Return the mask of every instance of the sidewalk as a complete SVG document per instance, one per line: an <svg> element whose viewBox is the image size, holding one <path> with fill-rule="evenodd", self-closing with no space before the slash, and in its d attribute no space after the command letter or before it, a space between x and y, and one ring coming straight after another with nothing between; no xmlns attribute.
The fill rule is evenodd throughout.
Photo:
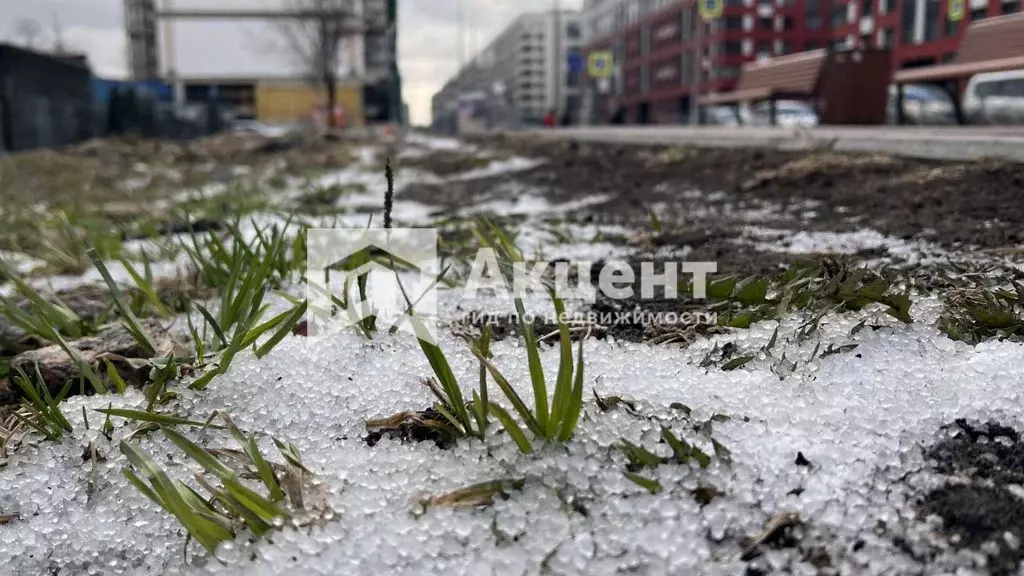
<svg viewBox="0 0 1024 576"><path fill-rule="evenodd" d="M984 157L994 157L1024 161L1024 127L1003 126L999 127L819 127L807 129L760 127L602 126L533 131L531 135L576 140L644 144L694 145L716 147L760 146L781 149L796 150L830 146L839 151L881 152L911 157L950 160L972 160Z"/></svg>

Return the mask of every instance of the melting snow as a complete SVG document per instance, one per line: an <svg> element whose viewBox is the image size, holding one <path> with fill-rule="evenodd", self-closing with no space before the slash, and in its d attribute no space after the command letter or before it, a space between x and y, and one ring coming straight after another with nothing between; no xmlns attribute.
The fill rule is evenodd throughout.
<svg viewBox="0 0 1024 576"><path fill-rule="evenodd" d="M384 439L371 448L365 441L365 420L428 407L433 399L419 380L431 371L414 339L380 334L371 342L350 331L309 338L289 336L262 361L246 351L202 393L185 390L164 411L201 420L217 409L227 409L242 428L296 443L336 515L314 527L286 527L252 543L245 534L218 550L217 558L183 557L184 535L180 525L126 482L117 443L128 429L119 418L111 442L97 432L102 419L93 409L109 405L138 409L146 405L142 393L70 399L62 407L75 429L57 444L35 439L22 445L0 470L0 513L21 515L0 528L0 571L6 574L441 574L739 574L747 564L738 559L741 538L759 533L770 515L794 511L829 538L823 542L843 573L899 574L921 569L891 541L875 534L880 521L891 527L914 517L909 479L923 466L920 444L936 440L939 427L955 418L997 419L1010 426L1023 427L1024 374L1020 344L996 341L972 347L948 339L935 328L938 302L927 297L914 302L914 325L900 325L874 309L826 317L817 336L801 342L795 337L804 319L798 314L697 343L688 348L587 340L585 344L585 389L635 398L640 417L622 410L600 411L589 397L575 438L567 444L545 446L532 455L521 455L505 434L458 442L451 450ZM654 496L624 478L625 458L611 446L624 438L666 455L657 438L662 424L711 453L707 439L693 433L693 421L706 421L715 413L730 417L713 425L713 437L733 452L731 466L715 458L708 469L672 464L644 472L666 488ZM486 508L470 509L435 507L418 516L418 500L478 482L512 476L526 478L524 488ZM874 231L854 233L796 233L788 249L799 251L854 251L870 247L903 248ZM492 345L495 362L530 403L528 368L522 344L510 338ZM439 342L467 393L477 380L478 366L465 343L444 331ZM156 433L138 442L177 478L189 479L192 471L178 450ZM728 340L755 359L735 371L698 367L708 350ZM511 310L511 304L484 297L468 302L443 292L438 309L448 322L473 308ZM560 247L576 257L613 256L615 247L591 242L601 230L573 230L575 242ZM366 182L369 192L351 201L370 202L384 198L379 175L352 169L325 178L324 182ZM797 554L775 551L766 557L796 573L815 574L818 569ZM527 196L516 204L527 216L570 210ZM519 237L523 247L556 252L560 245L544 246L546 232L532 230ZM783 354L800 365L783 381L770 369ZM809 359L815 349L856 343L856 352ZM715 486L719 495L702 508L691 494L700 486ZM557 372L558 350L548 346L541 355L547 375ZM952 573L967 561L948 553L938 571ZM190 430L191 437L220 446L223 434ZM101 458L83 463L83 447L95 441ZM760 351L778 327L778 342L770 356ZM675 402L692 407L692 421L670 406ZM449 143L423 139L416 144L444 149ZM867 317L881 328L853 331ZM798 451L814 465L805 468L793 464ZM265 454L275 453L267 435L259 443ZM768 232L751 227L750 238L763 238ZM92 424L87 431L81 415L84 406Z"/></svg>
<svg viewBox="0 0 1024 576"><path fill-rule="evenodd" d="M920 240L907 241L882 234L874 230L864 229L852 232L806 231L792 231L752 226L748 226L742 232L759 251L779 251L799 254L822 253L852 254L866 250L885 249L890 255L899 256L914 264L947 260L951 255L939 246Z"/></svg>
<svg viewBox="0 0 1024 576"><path fill-rule="evenodd" d="M462 181L471 180L524 171L534 168L544 163L544 160L515 157L505 160L495 160L491 162L486 166L480 168L467 171L448 178L449 181Z"/></svg>
<svg viewBox="0 0 1024 576"><path fill-rule="evenodd" d="M338 516L317 528L287 528L253 545L241 539L215 559L184 566L181 529L118 474L125 461L96 431L96 412L91 432L84 429L80 407L142 406L142 396L75 398L64 406L76 432L60 442L23 446L0 473L2 510L21 512L22 519L0 528L0 562L14 574L35 574L59 565L69 572L141 573L280 574L292 573L505 574L538 573L544 564L555 573L615 574L627 569L651 573L736 573L742 570L735 547L721 550L707 540L758 532L769 515L792 510L835 536L834 547L845 550L864 537L871 544L844 557L872 573L899 572L905 561L891 544L871 536L875 523L905 514L908 496L895 480L923 463L917 443L935 438L939 426L956 417L1001 417L1006 424L1024 424L1018 410L1022 393L1019 344L991 343L974 348L947 340L927 321L848 336L858 317L828 317L823 329L826 341L858 343L857 352L815 360L782 382L768 370L771 360L764 357L733 373L696 367L709 342L689 350L590 340L586 347L586 383L602 395L631 395L643 413L658 417L691 441L697 438L670 403L686 403L699 421L721 412L732 419L714 426L714 438L732 450L732 466L716 461L707 469L667 464L647 473L667 488L654 497L623 478L624 458L609 447L623 437L659 452L657 422L621 411L601 412L589 401L575 440L523 457L503 434L441 450L429 443L410 445L385 439L373 447L365 445L363 421L429 405L431 397L418 380L430 371L414 340L383 336L370 343L349 332L308 339L289 337L261 362L247 352L204 393L187 392L170 410L198 419L225 407L241 426L295 442L319 480ZM417 501L477 482L511 475L528 479L524 489L488 508L452 510L438 507L416 517ZM494 345L495 361L527 398L528 373L523 349L508 339ZM472 387L478 368L464 344L448 335L441 343L460 382ZM178 451L157 435L147 435L140 444L177 475L186 476ZM789 341L799 324L795 318L783 322L777 354L799 359L809 356L814 343ZM764 323L733 337L740 347L755 349L769 340L776 324ZM99 443L101 453L96 490L89 496L90 466L80 458L89 438ZM688 492L708 484L722 494L702 509ZM542 356L548 374L557 369L557 350L549 349ZM798 451L815 465L808 469L793 465ZM927 317L930 302L921 302L914 312Z"/></svg>

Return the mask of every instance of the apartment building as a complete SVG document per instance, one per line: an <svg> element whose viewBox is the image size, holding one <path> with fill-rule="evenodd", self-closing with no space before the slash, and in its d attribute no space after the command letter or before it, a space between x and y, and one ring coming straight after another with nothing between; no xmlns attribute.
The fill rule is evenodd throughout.
<svg viewBox="0 0 1024 576"><path fill-rule="evenodd" d="M158 49L156 9L154 0L125 0L124 10L125 22L125 30L127 34L128 48L129 72L132 79L141 81L157 79L160 75Z"/></svg>
<svg viewBox="0 0 1024 576"><path fill-rule="evenodd" d="M1021 0L968 0L968 15L959 22L948 21L948 0L724 0L724 15L709 24L698 18L695 0L586 0L582 13L585 35L585 51L610 50L614 59L613 73L610 83L586 82L587 120L600 123L617 116L630 123L674 123L687 121L690 96L733 90L743 62L824 47L840 49L861 45L890 49L895 69L947 62L954 57L961 35L970 21L1020 11Z"/></svg>
<svg viewBox="0 0 1024 576"><path fill-rule="evenodd" d="M582 31L579 14L571 10L522 14L456 73L432 99L432 111L435 125L445 124L450 130L456 116L474 116L488 126L512 126L540 122L549 111L578 110L584 72L582 62Z"/></svg>

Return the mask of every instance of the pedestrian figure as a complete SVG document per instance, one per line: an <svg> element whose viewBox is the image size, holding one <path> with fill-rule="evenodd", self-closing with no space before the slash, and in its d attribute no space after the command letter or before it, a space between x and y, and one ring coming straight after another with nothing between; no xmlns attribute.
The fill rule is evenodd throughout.
<svg viewBox="0 0 1024 576"><path fill-rule="evenodd" d="M544 119L544 125L549 128L555 128L557 120L556 115L554 110L550 110Z"/></svg>

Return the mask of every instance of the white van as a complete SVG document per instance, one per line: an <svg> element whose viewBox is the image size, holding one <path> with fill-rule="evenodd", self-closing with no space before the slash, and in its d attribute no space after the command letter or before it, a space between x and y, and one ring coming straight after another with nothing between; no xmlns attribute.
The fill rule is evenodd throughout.
<svg viewBox="0 0 1024 576"><path fill-rule="evenodd" d="M1024 124L1024 69L1010 71L978 74L972 77L968 84L963 97L963 109L967 122L971 124Z"/></svg>

